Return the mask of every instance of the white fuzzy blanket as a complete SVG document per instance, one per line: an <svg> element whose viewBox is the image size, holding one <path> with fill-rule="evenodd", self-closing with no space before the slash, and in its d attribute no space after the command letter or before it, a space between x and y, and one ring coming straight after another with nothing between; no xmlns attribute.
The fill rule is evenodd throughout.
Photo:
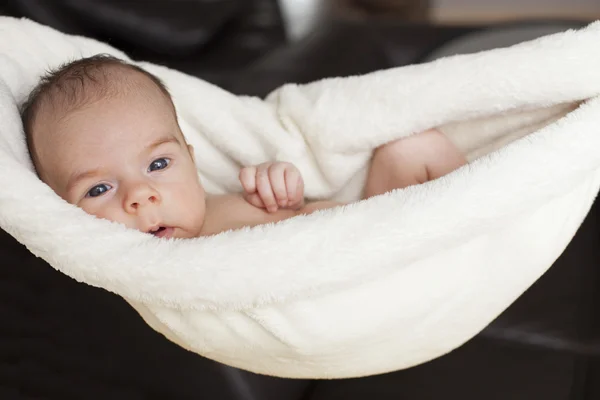
<svg viewBox="0 0 600 400"><path fill-rule="evenodd" d="M410 367L442 355L466 342L496 317L550 267L569 242L591 206L600 185L600 24L511 47L349 78L331 79L303 86L286 85L264 100L235 96L198 79L155 65L141 64L165 80L173 94L184 133L197 151L198 168L208 192L239 191L238 167L274 159L292 161L303 171L308 197L357 199L371 151L378 144L435 126L516 110L527 110L581 100L586 101L573 112L439 180L339 208L270 225L185 241L166 241L95 218L61 200L33 174L25 147L17 107L45 69L74 58L104 52L126 57L109 46L85 38L68 36L23 19L0 18L0 226L55 268L79 281L114 292L128 301L152 327L185 348L224 363L260 373L280 376L325 378L361 376Z"/></svg>

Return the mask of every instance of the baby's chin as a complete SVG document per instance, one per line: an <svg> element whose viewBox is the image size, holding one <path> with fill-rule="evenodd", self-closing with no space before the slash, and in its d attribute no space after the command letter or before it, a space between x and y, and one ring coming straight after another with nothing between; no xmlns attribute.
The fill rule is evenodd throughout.
<svg viewBox="0 0 600 400"><path fill-rule="evenodd" d="M179 227L173 227L167 226L159 228L156 232L151 232L154 236L165 239L190 239L202 236L202 226L200 223L200 226L188 227L183 228Z"/></svg>
<svg viewBox="0 0 600 400"><path fill-rule="evenodd" d="M175 229L172 236L173 239L191 239L200 236L200 233L192 232L185 231L180 229Z"/></svg>
<svg viewBox="0 0 600 400"><path fill-rule="evenodd" d="M186 239L193 238L199 236L194 232L190 232L186 230L176 227L164 226L160 226L148 232L143 232L161 239Z"/></svg>

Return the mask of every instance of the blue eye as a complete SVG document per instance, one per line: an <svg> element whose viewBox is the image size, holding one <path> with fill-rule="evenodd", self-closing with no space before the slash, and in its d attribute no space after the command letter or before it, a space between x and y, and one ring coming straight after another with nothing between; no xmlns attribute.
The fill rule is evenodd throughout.
<svg viewBox="0 0 600 400"><path fill-rule="evenodd" d="M102 195L108 191L112 188L110 185L104 184L100 184L98 185L97 185L92 188L87 192L86 197L98 197Z"/></svg>
<svg viewBox="0 0 600 400"><path fill-rule="evenodd" d="M169 159L165 158L160 158L153 161L148 168L149 173L150 172L164 169L169 165L170 161Z"/></svg>

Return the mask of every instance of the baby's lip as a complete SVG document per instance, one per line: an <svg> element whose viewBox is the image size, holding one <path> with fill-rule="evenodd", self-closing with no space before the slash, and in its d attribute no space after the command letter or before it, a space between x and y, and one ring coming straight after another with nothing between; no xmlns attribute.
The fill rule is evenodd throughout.
<svg viewBox="0 0 600 400"><path fill-rule="evenodd" d="M174 232L174 228L172 227L165 226L161 225L157 225L149 229L147 233L149 233L160 238L170 238L172 237Z"/></svg>

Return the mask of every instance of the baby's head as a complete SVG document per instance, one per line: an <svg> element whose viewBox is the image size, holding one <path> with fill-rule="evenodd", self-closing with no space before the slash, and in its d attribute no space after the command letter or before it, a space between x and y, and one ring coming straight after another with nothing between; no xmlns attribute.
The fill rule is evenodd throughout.
<svg viewBox="0 0 600 400"><path fill-rule="evenodd" d="M71 62L47 74L33 91L22 109L22 118L29 151L38 176L60 196L67 201L98 217L121 223L128 227L163 237L194 237L200 234L205 212L205 194L199 180L191 148L186 142L179 126L174 106L168 91L159 79L138 67L109 56L100 55Z"/></svg>

